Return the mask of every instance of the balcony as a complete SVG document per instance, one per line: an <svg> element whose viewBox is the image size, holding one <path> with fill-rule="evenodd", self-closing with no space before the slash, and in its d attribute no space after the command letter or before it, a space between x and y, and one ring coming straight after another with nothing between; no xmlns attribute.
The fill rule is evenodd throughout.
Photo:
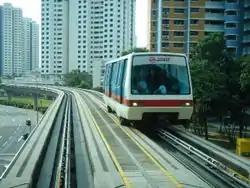
<svg viewBox="0 0 250 188"><path fill-rule="evenodd" d="M250 31L250 24L246 24L245 26L244 24L244 31Z"/></svg>
<svg viewBox="0 0 250 188"><path fill-rule="evenodd" d="M250 19L250 12L245 12L244 17L244 19Z"/></svg>
<svg viewBox="0 0 250 188"><path fill-rule="evenodd" d="M243 55L250 55L250 47L246 48L244 48L243 51Z"/></svg>
<svg viewBox="0 0 250 188"><path fill-rule="evenodd" d="M250 36L244 36L243 41L245 43L249 43L250 41Z"/></svg>
<svg viewBox="0 0 250 188"><path fill-rule="evenodd" d="M224 20L224 14L216 13L205 13L205 20Z"/></svg>
<svg viewBox="0 0 250 188"><path fill-rule="evenodd" d="M224 32L224 25L219 25L205 24L205 28L204 26L206 32Z"/></svg>
<svg viewBox="0 0 250 188"><path fill-rule="evenodd" d="M224 31L225 35L238 35L238 29L236 28L225 28Z"/></svg>
<svg viewBox="0 0 250 188"><path fill-rule="evenodd" d="M227 40L226 42L226 46L229 47L236 47L237 45L237 41L235 40Z"/></svg>
<svg viewBox="0 0 250 188"><path fill-rule="evenodd" d="M206 1L205 8L216 9L224 9L225 4L226 3L222 2L217 1L219 2L213 1Z"/></svg>
<svg viewBox="0 0 250 188"><path fill-rule="evenodd" d="M246 8L250 7L250 1L245 1L244 7Z"/></svg>
<svg viewBox="0 0 250 188"><path fill-rule="evenodd" d="M238 9L240 8L240 4L238 3L225 3L225 10Z"/></svg>
<svg viewBox="0 0 250 188"><path fill-rule="evenodd" d="M224 20L225 18L225 22L234 22L239 21L239 17L236 15L225 15Z"/></svg>

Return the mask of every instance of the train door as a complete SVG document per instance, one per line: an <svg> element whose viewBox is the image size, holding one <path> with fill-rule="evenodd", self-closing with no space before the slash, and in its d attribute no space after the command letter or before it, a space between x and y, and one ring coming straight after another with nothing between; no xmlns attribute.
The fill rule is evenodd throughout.
<svg viewBox="0 0 250 188"><path fill-rule="evenodd" d="M108 80L108 64L106 64L105 67L104 81L104 91L105 95L108 95L108 83L109 85Z"/></svg>
<svg viewBox="0 0 250 188"><path fill-rule="evenodd" d="M119 61L118 78L117 76L117 93L119 94L118 101L120 103L122 103L124 95L124 83L126 82L123 82L124 80L125 63L125 60L120 60L122 61Z"/></svg>
<svg viewBox="0 0 250 188"><path fill-rule="evenodd" d="M121 72L121 77L120 81L121 85L120 89L121 97L120 103L123 103L125 95L125 85L126 75L127 59L126 59L122 61L121 66L122 67Z"/></svg>
<svg viewBox="0 0 250 188"><path fill-rule="evenodd" d="M106 75L105 82L105 94L109 97L111 97L111 74L112 64L108 64L107 63L106 68L105 77Z"/></svg>
<svg viewBox="0 0 250 188"><path fill-rule="evenodd" d="M121 79L122 65L122 61L119 61L118 64L117 73L116 86L117 100L120 104L121 98Z"/></svg>
<svg viewBox="0 0 250 188"><path fill-rule="evenodd" d="M117 95L118 97L117 90L117 84L116 86L117 80L117 76L118 74L119 64L116 62L112 64L111 79L111 90L112 96L111 94L112 98L115 98L113 99L117 100Z"/></svg>

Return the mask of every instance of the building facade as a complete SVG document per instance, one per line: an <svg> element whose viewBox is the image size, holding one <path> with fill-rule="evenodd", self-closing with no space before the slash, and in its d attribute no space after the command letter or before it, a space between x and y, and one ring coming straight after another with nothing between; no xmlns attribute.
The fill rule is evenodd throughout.
<svg viewBox="0 0 250 188"><path fill-rule="evenodd" d="M4 7L0 6L0 75L2 75L3 63L3 49L2 51L3 47L3 39L2 41L3 37L3 23L2 25L3 17L3 13L2 15L3 8Z"/></svg>
<svg viewBox="0 0 250 188"><path fill-rule="evenodd" d="M23 72L28 73L32 71L36 71L39 67L39 26L36 22L29 18L24 18L24 25L23 23L24 31L24 53L23 68Z"/></svg>
<svg viewBox="0 0 250 188"><path fill-rule="evenodd" d="M152 51L164 51L185 53L189 56L189 51L198 41L211 33L218 32L223 32L226 40L226 45L230 52L237 57L241 56L245 50L243 36L243 32L247 26L244 16L244 8L247 9L247 4L248 0L243 1L239 0L166 0L150 0L149 3L149 16L150 14L149 23L148 48Z"/></svg>
<svg viewBox="0 0 250 188"><path fill-rule="evenodd" d="M39 29L39 24L38 24L34 21L32 21L31 24L31 35L30 33L31 39L30 47L31 51L31 58L30 71L38 71L39 69L39 65L40 51L39 46L40 46Z"/></svg>
<svg viewBox="0 0 250 188"><path fill-rule="evenodd" d="M2 56L3 54L2 61L2 75L13 75L14 73L13 53L13 12L13 8L11 4L4 4L2 7L2 36L1 40L2 44Z"/></svg>
<svg viewBox="0 0 250 188"><path fill-rule="evenodd" d="M244 23L243 40L243 55L245 55L250 54L250 0L245 0L244 5Z"/></svg>
<svg viewBox="0 0 250 188"><path fill-rule="evenodd" d="M13 56L12 60L13 68L13 75L17 75L17 76L22 74L22 68L23 62L24 50L23 46L24 42L23 33L24 35L23 24L23 14L22 9L18 8L13 8L12 14L13 18L13 20L12 25L13 29L11 33L13 36L13 42L12 46L13 50Z"/></svg>
<svg viewBox="0 0 250 188"><path fill-rule="evenodd" d="M31 69L31 24L32 20L29 18L24 18L24 25L23 23L24 31L24 54L23 58L24 56L23 63L23 72L26 73L30 71Z"/></svg>
<svg viewBox="0 0 250 188"><path fill-rule="evenodd" d="M34 67L38 67L39 63L39 26L35 22L34 31L35 31L33 35L32 31L31 23L33 23L31 19L23 18L23 14L22 9L13 7L11 3L4 3L0 8L0 66L1 66L0 70L0 74L4 76L19 76L25 72L32 70L31 66L31 62L37 62L38 63L34 63ZM34 61L32 59L34 56Z"/></svg>
<svg viewBox="0 0 250 188"><path fill-rule="evenodd" d="M97 62L107 61L120 56L122 51L134 47L135 41L135 0L119 0L115 1L95 0L57 1L42 0L42 40L41 69L43 75L61 75L76 69L93 74L93 69Z"/></svg>

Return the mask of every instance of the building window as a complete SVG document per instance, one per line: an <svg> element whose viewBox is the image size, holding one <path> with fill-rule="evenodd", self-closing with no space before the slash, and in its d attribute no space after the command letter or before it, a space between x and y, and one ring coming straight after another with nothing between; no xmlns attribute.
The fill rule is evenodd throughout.
<svg viewBox="0 0 250 188"><path fill-rule="evenodd" d="M196 25L200 22L197 20L193 20L193 19L190 21L192 25Z"/></svg>
<svg viewBox="0 0 250 188"><path fill-rule="evenodd" d="M237 15L237 11L233 10L229 10L231 11L227 11L226 14L227 15Z"/></svg>
<svg viewBox="0 0 250 188"><path fill-rule="evenodd" d="M174 25L184 25L184 20L174 20Z"/></svg>
<svg viewBox="0 0 250 188"><path fill-rule="evenodd" d="M181 37L183 37L184 36L184 32L180 31L175 31L174 34L174 36Z"/></svg>
<svg viewBox="0 0 250 188"><path fill-rule="evenodd" d="M176 48L183 48L184 46L184 44L182 43L175 43L172 45Z"/></svg>
<svg viewBox="0 0 250 188"><path fill-rule="evenodd" d="M190 35L193 36L197 36L198 35L198 31L190 31Z"/></svg>
<svg viewBox="0 0 250 188"><path fill-rule="evenodd" d="M191 13L199 13L199 8L191 8Z"/></svg>
<svg viewBox="0 0 250 188"><path fill-rule="evenodd" d="M162 24L164 25L168 25L169 24L169 20L162 20Z"/></svg>
<svg viewBox="0 0 250 188"><path fill-rule="evenodd" d="M235 23L226 23L226 28L237 28L237 24Z"/></svg>
<svg viewBox="0 0 250 188"><path fill-rule="evenodd" d="M235 35L227 35L226 38L226 40L237 40L237 36Z"/></svg>
<svg viewBox="0 0 250 188"><path fill-rule="evenodd" d="M183 14L185 12L184 9L176 8L174 9L174 13L181 14Z"/></svg>

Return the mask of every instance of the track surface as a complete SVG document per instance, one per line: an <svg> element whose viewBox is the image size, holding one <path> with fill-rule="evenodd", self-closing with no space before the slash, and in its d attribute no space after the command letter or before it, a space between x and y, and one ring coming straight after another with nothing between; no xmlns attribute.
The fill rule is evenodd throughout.
<svg viewBox="0 0 250 188"><path fill-rule="evenodd" d="M175 174L179 176L179 181L162 165L163 163L167 165L169 170L174 167L176 161L171 159L169 160L163 155L167 154L165 153L159 158L154 156L156 155L151 147L146 149L146 147L144 143L136 139L138 137L131 134L127 127L122 127L118 125L117 119L109 115L96 101L90 94L85 92L81 92L83 99L86 103L89 108L90 112L95 120L97 125L104 136L107 140L109 146L117 161L121 168L121 172L126 178L127 182L126 186L137 187L183 187L184 183L186 187L191 187L197 184L198 186L205 187L211 187L200 179L195 176L189 171L185 171L182 167L178 167L173 170ZM192 185L188 184L187 180L191 178L195 183ZM160 160L164 161L161 163L158 161ZM190 174L185 177L184 178L185 174ZM98 98L100 99L100 95Z"/></svg>

